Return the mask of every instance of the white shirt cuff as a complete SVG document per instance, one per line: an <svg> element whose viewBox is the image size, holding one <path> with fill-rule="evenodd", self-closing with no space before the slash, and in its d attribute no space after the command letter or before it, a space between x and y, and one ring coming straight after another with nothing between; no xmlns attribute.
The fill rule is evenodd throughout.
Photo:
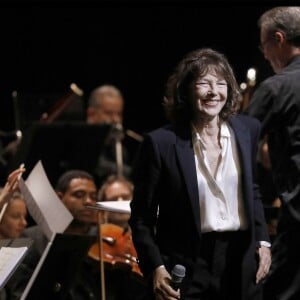
<svg viewBox="0 0 300 300"><path fill-rule="evenodd" d="M260 246L264 246L270 248L271 247L271 243L270 243L266 241L259 241Z"/></svg>

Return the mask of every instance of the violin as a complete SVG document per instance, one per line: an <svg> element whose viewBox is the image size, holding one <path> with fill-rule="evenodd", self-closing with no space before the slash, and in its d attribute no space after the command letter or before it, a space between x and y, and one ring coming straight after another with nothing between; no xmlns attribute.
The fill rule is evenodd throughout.
<svg viewBox="0 0 300 300"><path fill-rule="evenodd" d="M131 234L129 229L125 229L117 225L109 223L105 223L100 225L101 230L102 250L102 254L100 250L100 246L98 242L94 243L89 250L88 255L90 258L96 261L100 261L100 256L107 267L120 268L125 270L132 271L136 275L140 277L144 277L137 263L137 254L133 244Z"/></svg>

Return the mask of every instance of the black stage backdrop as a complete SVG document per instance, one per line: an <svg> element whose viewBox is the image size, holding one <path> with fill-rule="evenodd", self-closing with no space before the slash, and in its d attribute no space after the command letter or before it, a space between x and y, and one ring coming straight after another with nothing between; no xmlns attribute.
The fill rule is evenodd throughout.
<svg viewBox="0 0 300 300"><path fill-rule="evenodd" d="M125 127L140 133L164 124L165 120L161 105L166 79L179 59L190 50L206 46L212 47L225 53L232 64L239 82L245 81L247 70L251 67L257 68L257 82L271 74L271 70L257 47L259 41L258 30L256 23L259 15L266 9L279 4L279 2L263 1L256 2L246 1L233 2L229 1L163 1L144 2L122 1L10 1L0 3L1 52L0 61L0 98L2 103L0 113L0 130L11 130L16 126L11 94L15 90L21 93L48 93L62 95L69 90L69 85L73 82L83 89L85 102L92 88L104 83L114 84L120 88L124 95L126 103L125 118Z"/></svg>

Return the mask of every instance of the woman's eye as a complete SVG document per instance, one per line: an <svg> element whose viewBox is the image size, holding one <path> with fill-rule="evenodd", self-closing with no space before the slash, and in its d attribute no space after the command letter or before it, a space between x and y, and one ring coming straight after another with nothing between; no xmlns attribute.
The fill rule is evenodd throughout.
<svg viewBox="0 0 300 300"><path fill-rule="evenodd" d="M208 83L206 82L199 82L195 84L198 85L202 85L200 86L208 85Z"/></svg>

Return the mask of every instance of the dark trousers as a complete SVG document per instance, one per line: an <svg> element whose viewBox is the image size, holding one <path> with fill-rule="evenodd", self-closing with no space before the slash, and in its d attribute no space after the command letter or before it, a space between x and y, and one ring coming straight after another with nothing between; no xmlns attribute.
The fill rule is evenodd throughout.
<svg viewBox="0 0 300 300"><path fill-rule="evenodd" d="M191 281L188 284L187 290L183 291L182 299L187 300L242 300L241 291L241 262L245 247L245 233L241 232L228 232L218 233L214 232L203 234L201 244L202 244Z"/></svg>

